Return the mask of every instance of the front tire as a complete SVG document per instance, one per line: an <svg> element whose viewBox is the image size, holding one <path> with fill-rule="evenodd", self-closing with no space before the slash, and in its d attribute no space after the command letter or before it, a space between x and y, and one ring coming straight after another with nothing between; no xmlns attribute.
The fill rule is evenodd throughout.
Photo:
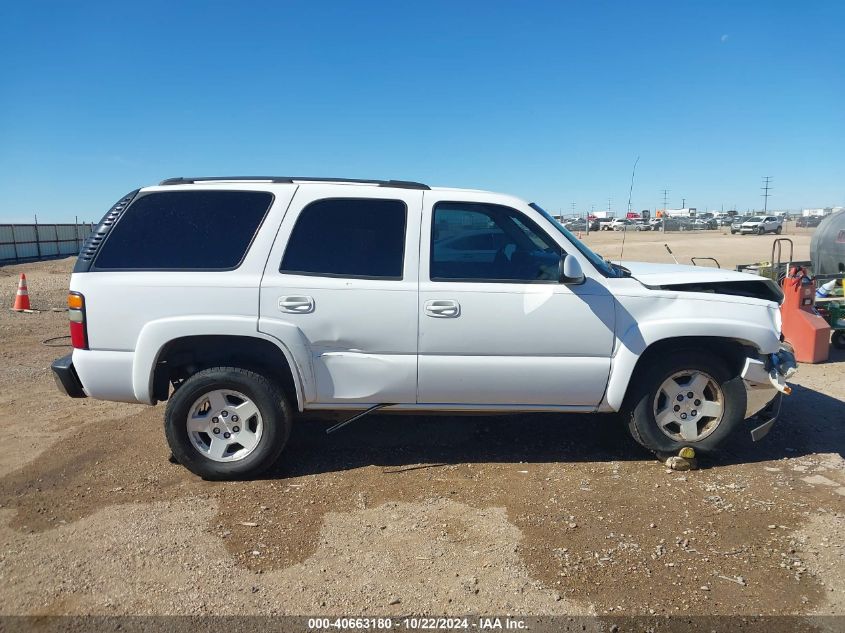
<svg viewBox="0 0 845 633"><path fill-rule="evenodd" d="M659 454L677 453L680 449L689 446L702 453L713 452L743 423L746 406L746 393L740 377L735 375L720 358L706 353L689 350L675 352L645 368L641 376L634 378L627 417L628 427L633 438L645 448Z"/></svg>
<svg viewBox="0 0 845 633"><path fill-rule="evenodd" d="M178 462L200 477L211 480L239 479L256 476L276 462L285 447L291 428L292 412L283 391L264 376L246 369L231 367L217 367L200 371L189 378L170 398L165 413L165 434L172 453Z"/></svg>
<svg viewBox="0 0 845 633"><path fill-rule="evenodd" d="M833 334L832 339L832 343L835 348L840 349L845 349L845 331L841 330L836 330Z"/></svg>

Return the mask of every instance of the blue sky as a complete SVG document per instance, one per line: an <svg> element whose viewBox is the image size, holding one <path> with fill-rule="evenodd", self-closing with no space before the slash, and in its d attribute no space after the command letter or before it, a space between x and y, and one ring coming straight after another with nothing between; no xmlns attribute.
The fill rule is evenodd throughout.
<svg viewBox="0 0 845 633"><path fill-rule="evenodd" d="M396 178L509 192L556 210L607 208L625 210L633 161L640 155L632 202L636 209L661 207L661 189L669 188L669 205L742 209L760 207L761 176L773 177L772 208L793 208L845 204L845 5L842 1L778 2L345 2L17 2L0 1L0 221L45 220L97 219L126 191L170 176L256 174Z"/></svg>

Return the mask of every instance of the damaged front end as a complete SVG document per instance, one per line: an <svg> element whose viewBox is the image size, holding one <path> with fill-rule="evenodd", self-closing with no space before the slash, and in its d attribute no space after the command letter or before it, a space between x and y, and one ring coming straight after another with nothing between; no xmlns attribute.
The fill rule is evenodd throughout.
<svg viewBox="0 0 845 633"><path fill-rule="evenodd" d="M780 413L782 397L791 393L791 389L786 382L795 372L797 367L794 355L790 349L783 347L778 352L759 358L747 358L741 374L747 395L746 419L752 420L756 425L751 431L752 439L758 441L767 435Z"/></svg>

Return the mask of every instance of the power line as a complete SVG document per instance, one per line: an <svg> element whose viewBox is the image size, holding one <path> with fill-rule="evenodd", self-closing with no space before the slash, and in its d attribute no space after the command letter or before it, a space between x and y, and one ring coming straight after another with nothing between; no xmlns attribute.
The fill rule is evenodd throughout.
<svg viewBox="0 0 845 633"><path fill-rule="evenodd" d="M668 197L669 189L662 189L663 199L663 209L662 220L660 224L661 228L661 231L665 233L666 229L666 220L668 219L668 215L666 212L668 202Z"/></svg>
<svg viewBox="0 0 845 633"><path fill-rule="evenodd" d="M770 190L773 189L770 185L771 177L767 176L763 177L764 185L761 189L765 193L761 194L764 198L764 215L768 214L767 213L767 204Z"/></svg>

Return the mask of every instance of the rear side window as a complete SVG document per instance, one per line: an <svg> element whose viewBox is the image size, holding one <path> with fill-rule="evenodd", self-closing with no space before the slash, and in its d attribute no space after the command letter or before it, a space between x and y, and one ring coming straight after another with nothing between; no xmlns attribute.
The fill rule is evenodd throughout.
<svg viewBox="0 0 845 633"><path fill-rule="evenodd" d="M375 199L326 199L311 203L300 213L290 237L280 267L281 273L326 276L401 280L403 273L403 266L407 208L404 202L397 200Z"/></svg>
<svg viewBox="0 0 845 633"><path fill-rule="evenodd" d="M236 268L242 261L251 242L273 201L273 195L268 192L238 191L174 191L151 193L138 197L129 207L112 230L95 261L95 269L189 270L224 270Z"/></svg>

